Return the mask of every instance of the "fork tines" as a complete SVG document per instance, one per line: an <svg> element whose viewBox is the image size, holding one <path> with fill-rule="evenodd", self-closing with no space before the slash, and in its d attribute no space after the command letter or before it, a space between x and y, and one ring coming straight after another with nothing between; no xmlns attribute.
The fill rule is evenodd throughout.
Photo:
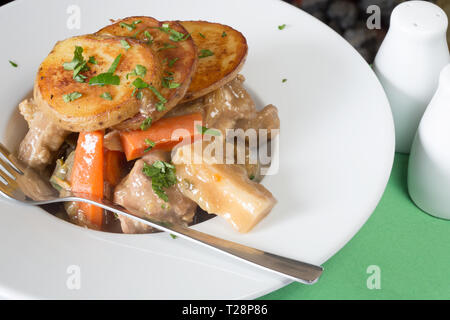
<svg viewBox="0 0 450 320"><path fill-rule="evenodd" d="M23 175L23 173L15 164L10 152L8 150L4 145L0 143L0 156L1 154L0 161L0 192L10 197L18 187L17 181L16 180L19 175Z"/></svg>

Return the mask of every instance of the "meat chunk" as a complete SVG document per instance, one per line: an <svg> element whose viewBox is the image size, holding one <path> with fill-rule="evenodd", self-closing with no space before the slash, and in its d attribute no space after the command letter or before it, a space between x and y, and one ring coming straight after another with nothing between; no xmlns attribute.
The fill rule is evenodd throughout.
<svg viewBox="0 0 450 320"><path fill-rule="evenodd" d="M277 108L273 105L269 104L261 110L257 112L254 116L246 119L242 119L236 122L236 128L242 128L244 131L250 129L260 130L261 129L266 129L268 132L268 137L271 138L273 134L276 134L280 128L280 122Z"/></svg>
<svg viewBox="0 0 450 320"><path fill-rule="evenodd" d="M263 129L267 129L269 138L271 134L272 129L279 129L280 125L277 108L271 104L259 111L255 108L255 104L252 98L243 85L245 79L242 75L238 75L235 79L222 87L205 96L190 102L181 104L167 114L166 117L170 117L184 115L194 113L202 113L206 127L218 129L225 133L225 129L241 128L245 130L252 128L256 130Z"/></svg>
<svg viewBox="0 0 450 320"><path fill-rule="evenodd" d="M16 177L16 181L19 187L23 192L26 196L34 200L43 200L49 198L53 198L55 195L55 191L50 184L44 179L42 179L42 175L31 168L24 166L24 164L18 160L16 156L10 153L9 157L16 167L21 170L23 174Z"/></svg>
<svg viewBox="0 0 450 320"><path fill-rule="evenodd" d="M255 105L251 97L243 86L244 78L242 75L238 75L235 79L216 90L210 93L205 96L189 102L181 104L167 114L166 117L170 117L184 115L194 113L202 113L205 124L209 128L221 129L224 133L226 129L234 128L237 121L240 120L253 119L256 115L256 110Z"/></svg>
<svg viewBox="0 0 450 320"><path fill-rule="evenodd" d="M29 126L29 130L19 147L18 158L28 166L35 169L41 170L51 163L57 150L59 149L70 132L59 127L49 120L39 109L32 99L27 99L19 104L19 109Z"/></svg>
<svg viewBox="0 0 450 320"><path fill-rule="evenodd" d="M104 147L109 150L112 151L119 151L123 152L123 150L120 138L120 132L117 130L113 130L104 135Z"/></svg>
<svg viewBox="0 0 450 320"><path fill-rule="evenodd" d="M280 123L277 108L272 105L268 105L259 111L255 108L255 104L250 95L245 88L243 84L245 80L242 75L238 75L234 80L229 83L205 96L189 102L181 104L167 114L168 117L184 115L194 113L202 113L205 125L208 128L220 129L223 138L227 132L227 139L222 139L223 143L229 138L231 141L235 137L245 137L245 146L239 150L245 149L245 163L241 161L237 161L236 163L242 164L251 180L258 181L262 180L261 171L261 165L257 156L256 162L250 160L250 152L256 154L255 144L262 145L262 140L249 142L249 136L253 136L257 138L261 137L261 129L267 130L267 139L269 140L279 133ZM225 131L228 129L241 129L243 135L238 131ZM254 136L251 131L247 136L246 131L250 129L255 129ZM236 149L236 156L238 155L237 148Z"/></svg>
<svg viewBox="0 0 450 320"><path fill-rule="evenodd" d="M254 117L256 113L256 109L255 104L250 95L243 86L244 78L243 76L239 75L234 80L206 96L204 101L206 110L206 120L205 120L207 127L218 129L223 131L230 128L234 128L237 121L241 119L249 119Z"/></svg>
<svg viewBox="0 0 450 320"><path fill-rule="evenodd" d="M135 220L124 216L118 215L118 219L120 220L121 229L123 233L128 234L138 234L151 233L153 229L153 228L147 225Z"/></svg>
<svg viewBox="0 0 450 320"><path fill-rule="evenodd" d="M196 208L196 203L187 198L181 193L176 185L164 190L168 197L168 202L163 201L153 190L151 178L147 177L143 172L144 163L153 164L156 160L169 161L169 154L162 151L154 151L137 161L131 171L115 189L114 196L114 202L124 207L134 213L143 218L152 218L161 221L177 224L187 224L191 222L194 216ZM144 233L151 232L152 228L139 222L134 221L126 217L119 216L123 233Z"/></svg>

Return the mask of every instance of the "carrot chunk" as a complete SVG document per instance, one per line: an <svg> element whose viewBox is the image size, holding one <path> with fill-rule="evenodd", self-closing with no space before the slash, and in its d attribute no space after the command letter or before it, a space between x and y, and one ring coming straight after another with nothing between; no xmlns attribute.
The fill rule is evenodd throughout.
<svg viewBox="0 0 450 320"><path fill-rule="evenodd" d="M101 131L85 132L80 133L77 144L71 180L72 184L72 191L91 195L93 200L103 198L104 186L104 170L103 137L104 133ZM80 208L85 215L87 220L94 226L100 229L103 222L103 209L99 207L86 203L80 203Z"/></svg>
<svg viewBox="0 0 450 320"><path fill-rule="evenodd" d="M121 171L123 167L123 163L125 162L125 157L123 153L118 151L105 150L104 175L104 180L114 187L119 184L121 177Z"/></svg>
<svg viewBox="0 0 450 320"><path fill-rule="evenodd" d="M186 138L190 137L192 139L197 135L201 134L196 127L198 125L202 123L202 115L198 113L161 119L154 123L147 130L123 131L120 134L122 146L128 161L141 157L148 151L157 149L164 150L171 150L179 142Z"/></svg>

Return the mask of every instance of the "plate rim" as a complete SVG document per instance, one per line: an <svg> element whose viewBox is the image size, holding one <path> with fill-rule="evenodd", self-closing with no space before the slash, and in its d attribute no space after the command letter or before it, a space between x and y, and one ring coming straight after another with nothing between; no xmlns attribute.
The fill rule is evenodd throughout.
<svg viewBox="0 0 450 320"><path fill-rule="evenodd" d="M335 251L330 253L323 263L324 263L330 259L346 245L358 232L362 228L374 211L380 200L387 185L394 162L395 150L395 143L394 126L389 106L389 101L384 93L384 97L386 108L383 109L387 116L391 118L391 146L392 151L385 164L385 172L387 172L382 185L378 193L378 197L371 204L367 206L369 212L366 216L364 221L362 221L359 225L354 227L352 234L348 234L345 240L340 241L344 244L337 246L339 247ZM293 281L287 280L284 282L279 283L279 285L255 292L247 297L249 299L253 299L261 296L283 287L292 282ZM32 2L29 0L15 0L0 7L0 11L1 11L10 6L18 6L24 3L27 4ZM300 11L309 16L317 22L335 33L355 52L357 51L339 35L325 24L322 22L314 18L310 15L302 10ZM267 2L277 2L284 6L288 6L293 10L300 10L292 5L280 0L264 0ZM381 90L380 92L385 93L377 78L377 84ZM93 230L88 230L88 232L100 232ZM131 237L129 235L120 235L121 236ZM60 220L60 219L52 216L52 218ZM263 2L259 1L257 2L261 4ZM78 226L74 226L72 227L79 228ZM132 236L141 236L139 235L131 235ZM376 78L375 74L372 75ZM202 223L208 223L208 221ZM60 221L62 223L66 222Z"/></svg>

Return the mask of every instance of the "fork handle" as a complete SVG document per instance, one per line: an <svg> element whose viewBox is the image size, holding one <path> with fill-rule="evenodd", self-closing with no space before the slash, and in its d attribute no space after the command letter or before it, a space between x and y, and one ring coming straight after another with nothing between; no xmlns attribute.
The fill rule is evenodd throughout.
<svg viewBox="0 0 450 320"><path fill-rule="evenodd" d="M199 243L243 261L286 277L298 282L306 284L311 284L315 283L323 272L323 268L321 267L281 256L250 247L200 232L190 228L176 226L171 229L183 236L194 240Z"/></svg>
<svg viewBox="0 0 450 320"><path fill-rule="evenodd" d="M57 201L80 201L90 203L101 207L105 209L138 221L145 224L162 231L168 232L175 235L195 242L258 267L275 273L304 284L314 284L318 279L323 271L322 267L284 257L240 244L213 236L196 230L179 225L173 225L151 219L146 219L139 217L128 210L121 207L106 199L92 201L84 195L74 194L76 197L59 198Z"/></svg>

